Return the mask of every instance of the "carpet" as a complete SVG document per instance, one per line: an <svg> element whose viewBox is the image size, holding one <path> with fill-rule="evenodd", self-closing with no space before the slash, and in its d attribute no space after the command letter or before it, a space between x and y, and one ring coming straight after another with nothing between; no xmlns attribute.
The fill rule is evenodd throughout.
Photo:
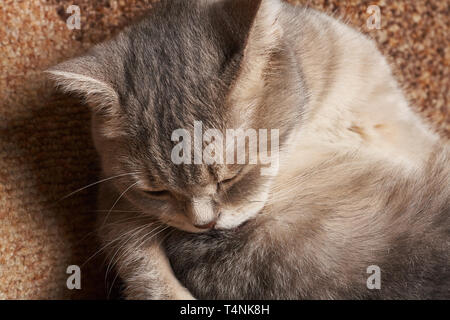
<svg viewBox="0 0 450 320"><path fill-rule="evenodd" d="M94 255L99 248L93 230L95 215L95 188L89 188L66 199L60 200L72 191L96 181L100 170L89 132L89 111L78 99L56 93L42 71L57 63L81 53L96 43L108 38L152 6L152 0L46 0L15 1L2 0L0 6L0 299L107 299L112 276L105 280L102 255ZM376 40L381 50L387 57L411 104L444 136L450 135L449 97L450 85L450 2L441 0L393 1L361 1L313 0L292 2L303 3L341 18ZM69 276L66 272L68 265L81 266L81 290L69 290L65 283ZM70 30L65 23L70 15L65 12L71 4L79 6L81 15L81 30ZM370 15L365 11L373 3L381 8L381 29L368 29L366 22Z"/></svg>

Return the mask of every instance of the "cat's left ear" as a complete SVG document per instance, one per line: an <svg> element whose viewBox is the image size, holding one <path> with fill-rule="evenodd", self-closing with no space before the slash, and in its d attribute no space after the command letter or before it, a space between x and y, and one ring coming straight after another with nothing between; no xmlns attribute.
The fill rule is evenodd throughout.
<svg viewBox="0 0 450 320"><path fill-rule="evenodd" d="M114 90L113 85L107 78L101 64L95 56L86 55L66 61L52 67L45 71L56 84L56 86L66 92L77 94L86 99L89 105L93 105L94 111L101 111L105 113L110 113L118 103L118 93Z"/></svg>

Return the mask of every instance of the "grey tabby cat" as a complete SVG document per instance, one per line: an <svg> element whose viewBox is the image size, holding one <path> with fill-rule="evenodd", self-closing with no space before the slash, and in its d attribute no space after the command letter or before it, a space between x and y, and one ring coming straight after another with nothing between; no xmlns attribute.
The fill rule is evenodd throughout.
<svg viewBox="0 0 450 320"><path fill-rule="evenodd" d="M100 191L99 234L113 266L123 281L125 298L132 299L344 299L450 298L450 155L448 143L435 134L409 107L386 62L372 41L346 25L314 10L293 6L278 0L245 0L189 1L172 0L158 4L144 20L126 29L113 40L96 46L85 55L63 63L47 71L65 91L81 93L93 107L93 135L101 160L105 180ZM174 131L182 127L192 133L194 121L201 121L205 127L224 131L229 128L279 129L279 167L272 175L260 175L262 164L176 164L170 159L175 143L171 138ZM377 265L381 271L381 288L372 290L367 287L368 266Z"/></svg>

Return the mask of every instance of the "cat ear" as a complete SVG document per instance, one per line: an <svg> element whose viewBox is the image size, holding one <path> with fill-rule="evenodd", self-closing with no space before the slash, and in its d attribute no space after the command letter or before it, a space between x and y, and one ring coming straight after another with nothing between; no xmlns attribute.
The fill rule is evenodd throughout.
<svg viewBox="0 0 450 320"><path fill-rule="evenodd" d="M282 34L282 30L278 22L279 17L284 3L280 0L225 0L223 4L224 9L232 20L239 26L239 31L244 34L244 47L248 54L253 53L263 54L268 51L273 47L278 45Z"/></svg>
<svg viewBox="0 0 450 320"><path fill-rule="evenodd" d="M279 20L284 4L281 0L226 0L225 8L229 15L242 26L248 26L243 46L243 54L239 69L238 76L229 95L231 104L237 110L247 110L248 107L258 103L254 99L259 99L264 92L265 76L270 73L268 67L271 67L270 71L277 67L277 63L270 63L277 53L281 52L283 30Z"/></svg>
<svg viewBox="0 0 450 320"><path fill-rule="evenodd" d="M66 92L75 93L85 98L88 104L92 105L95 111L110 111L111 107L118 104L118 94L113 88L112 84L106 79L104 71L101 65L94 56L82 56L61 63L45 71L56 84L61 89Z"/></svg>

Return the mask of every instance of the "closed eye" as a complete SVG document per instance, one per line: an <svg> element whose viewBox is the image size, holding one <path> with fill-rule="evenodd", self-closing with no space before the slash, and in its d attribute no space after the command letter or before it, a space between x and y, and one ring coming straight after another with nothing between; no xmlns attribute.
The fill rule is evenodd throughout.
<svg viewBox="0 0 450 320"><path fill-rule="evenodd" d="M222 184L226 184L236 179L236 176L228 179L226 179L221 181L220 183Z"/></svg>
<svg viewBox="0 0 450 320"><path fill-rule="evenodd" d="M234 181L238 179L237 178L241 175L242 169L242 167L233 177L225 179L219 182L219 184L229 184L229 183Z"/></svg>
<svg viewBox="0 0 450 320"><path fill-rule="evenodd" d="M158 198L167 197L171 195L171 193L169 191L165 190L156 191L144 190L144 192L148 195L152 197Z"/></svg>

